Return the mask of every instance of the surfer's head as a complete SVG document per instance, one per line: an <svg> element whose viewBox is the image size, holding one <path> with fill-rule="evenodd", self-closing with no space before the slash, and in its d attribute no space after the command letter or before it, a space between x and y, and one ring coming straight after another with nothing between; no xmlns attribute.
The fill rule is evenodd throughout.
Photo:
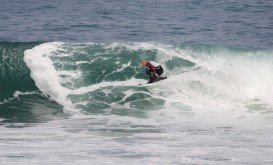
<svg viewBox="0 0 273 165"><path fill-rule="evenodd" d="M146 66L146 65L148 61L146 60L141 60L141 66Z"/></svg>

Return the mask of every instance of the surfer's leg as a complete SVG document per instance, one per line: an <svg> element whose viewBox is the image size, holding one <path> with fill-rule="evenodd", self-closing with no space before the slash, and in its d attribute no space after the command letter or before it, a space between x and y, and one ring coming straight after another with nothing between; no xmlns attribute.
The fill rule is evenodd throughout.
<svg viewBox="0 0 273 165"><path fill-rule="evenodd" d="M147 83L153 83L155 80L153 74L154 73L152 73L150 68L146 68L146 74L147 74L149 78L149 82Z"/></svg>
<svg viewBox="0 0 273 165"><path fill-rule="evenodd" d="M146 68L146 74L147 74L149 78L153 77L152 73L150 68Z"/></svg>

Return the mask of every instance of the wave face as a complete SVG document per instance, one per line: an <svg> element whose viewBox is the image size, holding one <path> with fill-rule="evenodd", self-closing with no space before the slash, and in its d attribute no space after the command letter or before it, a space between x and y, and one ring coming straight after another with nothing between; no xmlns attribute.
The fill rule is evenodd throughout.
<svg viewBox="0 0 273 165"><path fill-rule="evenodd" d="M268 51L255 51L222 47L205 45L170 45L155 43L111 43L107 44L95 43L76 44L56 42L45 43L25 51L24 60L31 71L31 76L39 90L66 108L67 109L77 109L86 113L98 114L107 113L122 115L145 116L148 110L160 109L168 106L178 108L188 106L192 107L213 108L220 107L250 110L261 110L270 111L272 108L272 91L273 77L271 73L273 66L272 52ZM161 82L148 85L138 85L145 84L147 78L144 73L144 68L140 68L140 59L155 60L162 64L168 79Z"/></svg>
<svg viewBox="0 0 273 165"><path fill-rule="evenodd" d="M40 92L30 75L30 70L24 61L24 54L25 50L30 49L42 43L37 42L29 43L15 42L0 42L0 66L1 70L0 85L0 117L5 119L4 122L18 122L24 122L29 123L42 122L51 119L58 114L62 112L62 106L58 105L54 101L50 101L44 94Z"/></svg>
<svg viewBox="0 0 273 165"><path fill-rule="evenodd" d="M1 90L0 98L0 102L13 96L14 92L19 90L20 91L30 91L37 90L37 87L36 87L34 82L30 76L30 71L28 67L26 65L23 59L24 55L24 51L33 47L39 44L40 43L21 43L5 42L1 42L0 45L0 66L1 70L0 85L0 92Z"/></svg>

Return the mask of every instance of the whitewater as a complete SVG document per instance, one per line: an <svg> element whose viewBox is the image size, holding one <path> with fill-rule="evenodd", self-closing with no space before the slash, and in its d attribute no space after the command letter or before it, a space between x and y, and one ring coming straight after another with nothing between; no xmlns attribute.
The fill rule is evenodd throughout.
<svg viewBox="0 0 273 165"><path fill-rule="evenodd" d="M71 100L67 95L83 95L101 89L106 89L118 87L129 87L141 89L139 85L145 83L145 75L139 65L139 60L150 58L158 61L165 67L165 75L169 75L169 79L162 82L147 86L149 92L172 102L178 101L183 102L192 100L201 99L199 104L220 104L216 101L228 101L232 104L239 103L246 106L246 104L256 103L270 107L272 100L271 94L273 90L271 86L273 79L271 75L272 65L272 52L234 50L220 47L210 47L206 52L202 50L192 50L189 48L181 48L169 45L153 43L132 43L126 44L122 43L104 44L69 44L54 42L52 43L45 43L25 51L24 59L31 72L31 76L34 80L36 85L43 93L47 94L53 99L64 106L71 107ZM100 50L91 50L96 48L100 46ZM104 64L103 68L100 64ZM110 94L106 92L105 95Z"/></svg>
<svg viewBox="0 0 273 165"><path fill-rule="evenodd" d="M27 161L34 163L89 164L91 159L94 164L141 164L236 164L272 164L272 158L272 112L272 88L273 78L271 74L272 66L272 51L253 51L214 46L201 45L196 49L189 45L170 45L166 44L137 42L133 43L77 43L51 42L38 45L31 49L24 51L24 61L30 69L30 75L35 84L45 97L61 105L63 109L63 117L50 117L50 122L41 123L28 127L21 123L13 124L14 129L4 128L5 134L1 138L9 143L2 144L1 150L1 160L4 164L9 163L17 157L13 164L22 164ZM145 83L147 78L139 64L140 59L145 59L160 61L169 79L149 85L138 85ZM17 92L14 96L20 100L22 93ZM21 127L20 136L12 137ZM29 92L24 95L33 95L38 94Z"/></svg>
<svg viewBox="0 0 273 165"><path fill-rule="evenodd" d="M267 0L252 1L220 0L203 1L197 0L164 0L150 1L144 0L132 1L96 0L38 1L1 0L0 9L0 161L2 165L49 164L83 165L96 164L202 164L211 165L249 164L254 165L273 164L273 85L273 51L272 47L273 41L273 9L272 2ZM147 84L148 78L140 64L141 59L156 61L162 65L166 79L152 84Z"/></svg>

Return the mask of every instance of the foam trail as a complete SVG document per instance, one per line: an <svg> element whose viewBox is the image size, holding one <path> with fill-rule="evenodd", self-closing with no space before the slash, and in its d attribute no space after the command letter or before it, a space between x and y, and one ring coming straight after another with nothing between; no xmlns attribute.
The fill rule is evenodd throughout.
<svg viewBox="0 0 273 165"><path fill-rule="evenodd" d="M125 81L108 82L103 82L89 86L85 87L83 87L73 90L70 91L70 94L82 94L86 93L90 91L93 91L97 89L109 86L135 86L137 85L146 83L147 81L142 79L138 79L132 78L132 79Z"/></svg>

